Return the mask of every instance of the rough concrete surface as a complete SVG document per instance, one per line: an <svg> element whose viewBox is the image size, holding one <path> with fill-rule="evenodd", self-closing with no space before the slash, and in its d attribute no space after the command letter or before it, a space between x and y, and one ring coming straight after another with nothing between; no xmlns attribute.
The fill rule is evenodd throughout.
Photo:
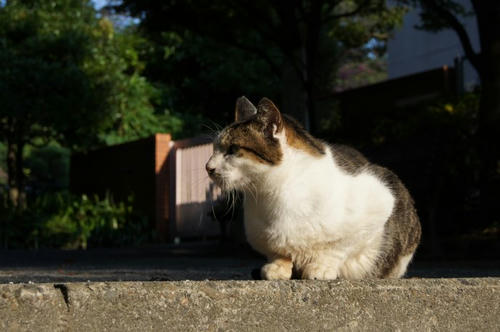
<svg viewBox="0 0 500 332"><path fill-rule="evenodd" d="M409 266L408 279L399 280L335 281L305 281L295 280L283 282L250 281L253 272L264 263L263 258L245 251L205 244L194 243L182 245L133 249L101 249L82 251L40 250L0 250L0 331L263 331L431 331L500 331L500 259L478 260L416 261Z"/></svg>
<svg viewBox="0 0 500 332"><path fill-rule="evenodd" d="M409 331L500 331L500 278L465 278L461 279L404 279L400 280L332 281L179 281L157 282L107 282L52 284L0 284L0 330L6 331L184 331Z"/></svg>

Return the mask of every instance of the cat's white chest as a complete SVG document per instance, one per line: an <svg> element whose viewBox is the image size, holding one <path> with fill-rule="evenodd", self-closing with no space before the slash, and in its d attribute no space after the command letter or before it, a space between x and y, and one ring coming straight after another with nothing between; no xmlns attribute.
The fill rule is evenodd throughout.
<svg viewBox="0 0 500 332"><path fill-rule="evenodd" d="M260 196L246 195L245 202L245 226L249 242L256 249L266 254L267 251L278 251L283 254L293 255L293 251L301 252L319 243L347 242L356 237L361 241L373 234L380 233L392 211L394 199L389 189L374 176L370 174L349 175L344 173L335 165L332 156L328 154L320 159L301 155L288 155L289 159L263 182L266 188L259 188Z"/></svg>

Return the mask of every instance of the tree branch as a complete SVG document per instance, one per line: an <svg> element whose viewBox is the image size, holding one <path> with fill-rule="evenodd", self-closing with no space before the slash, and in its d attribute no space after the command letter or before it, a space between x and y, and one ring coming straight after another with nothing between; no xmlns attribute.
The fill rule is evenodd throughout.
<svg viewBox="0 0 500 332"><path fill-rule="evenodd" d="M424 8L426 7L431 10L435 11L440 17L442 19L449 25L451 29L455 30L461 43L466 56L470 62L475 68L480 73L480 66L479 55L475 52L473 48L468 34L461 22L448 10L441 6L434 0L420 0Z"/></svg>
<svg viewBox="0 0 500 332"><path fill-rule="evenodd" d="M336 6L337 7L340 3L340 1L332 1L328 3L325 10L325 13L328 14L334 10Z"/></svg>
<svg viewBox="0 0 500 332"><path fill-rule="evenodd" d="M356 15L368 6L371 2L371 0L365 0L364 2L360 4L357 8L349 12L347 12L335 15L329 15L325 17L324 21L325 23L330 21L336 19L342 18L349 17Z"/></svg>

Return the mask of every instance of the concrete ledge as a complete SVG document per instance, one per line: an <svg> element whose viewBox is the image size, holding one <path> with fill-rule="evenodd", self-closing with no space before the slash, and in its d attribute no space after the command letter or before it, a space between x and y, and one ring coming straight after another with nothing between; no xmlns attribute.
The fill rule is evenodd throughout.
<svg viewBox="0 0 500 332"><path fill-rule="evenodd" d="M471 278L467 279L420 279L349 281L294 281L278 282L256 281L190 281L168 282L126 282L47 284L0 284L0 330L86 331L120 330L217 331L279 331L360 330L364 331L421 330L500 331L500 278Z"/></svg>

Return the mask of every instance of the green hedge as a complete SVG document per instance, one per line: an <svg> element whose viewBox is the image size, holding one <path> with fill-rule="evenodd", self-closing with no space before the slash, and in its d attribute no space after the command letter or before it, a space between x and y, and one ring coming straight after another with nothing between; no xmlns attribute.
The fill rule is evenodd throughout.
<svg viewBox="0 0 500 332"><path fill-rule="evenodd" d="M43 247L73 249L79 248L121 246L136 246L152 240L154 235L148 217L133 208L133 199L129 198L128 202L115 202L110 195L100 198L96 196L90 197L83 195L79 196L66 193L49 193L40 196L33 200L25 211L17 213L5 202L1 211L0 236L2 248L36 248Z"/></svg>

